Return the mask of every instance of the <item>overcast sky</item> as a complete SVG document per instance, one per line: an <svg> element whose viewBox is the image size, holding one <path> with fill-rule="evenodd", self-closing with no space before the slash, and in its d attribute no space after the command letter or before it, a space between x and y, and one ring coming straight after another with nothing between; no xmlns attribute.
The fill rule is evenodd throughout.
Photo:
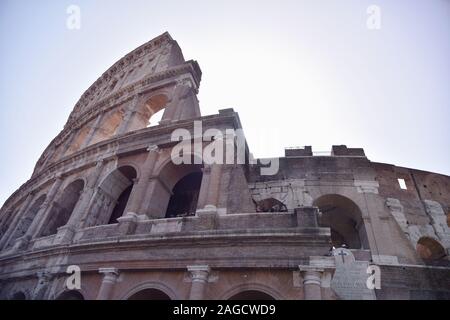
<svg viewBox="0 0 450 320"><path fill-rule="evenodd" d="M0 0L0 149L2 153L0 171L0 204L30 177L34 166L42 152L63 127L74 105L85 90L105 71L120 58L137 47L167 30L182 48L185 58L197 60L202 68L203 76L199 97L202 115L217 113L219 109L231 107L239 112L250 148L256 157L282 156L286 147L310 145L317 151L328 151L333 144L345 144L350 147L363 147L370 160L450 175L450 0L413 0L255 1L240 0L212 1L131 0L123 1L48 1ZM67 7L73 3L81 8L81 30L71 30L66 27ZM381 9L381 29L368 29L367 20L376 17L366 11L371 4Z"/></svg>

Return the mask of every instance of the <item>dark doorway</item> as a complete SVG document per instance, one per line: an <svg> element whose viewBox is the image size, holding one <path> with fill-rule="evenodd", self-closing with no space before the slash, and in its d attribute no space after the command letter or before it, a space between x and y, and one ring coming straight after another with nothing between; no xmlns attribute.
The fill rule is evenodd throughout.
<svg viewBox="0 0 450 320"><path fill-rule="evenodd" d="M59 228L67 224L72 214L84 188L84 180L76 180L67 186L58 200L53 203L49 216L49 220L47 221L46 225L41 234L41 236L47 236L51 235L56 234Z"/></svg>
<svg viewBox="0 0 450 320"><path fill-rule="evenodd" d="M169 201L168 207L166 213L166 218L170 218L180 216L184 216L188 215L195 214L196 210L199 193L202 179L202 172L193 172L180 179L174 187L172 191L172 195Z"/></svg>
<svg viewBox="0 0 450 320"><path fill-rule="evenodd" d="M228 299L229 300L275 300L273 297L263 292L255 290L248 290L239 293L235 295Z"/></svg>
<svg viewBox="0 0 450 320"><path fill-rule="evenodd" d="M117 219L121 217L123 214L128 202L133 186L134 185L130 185L122 192L117 201L117 203L115 207L114 208L109 221L108 224L112 224L119 223Z"/></svg>
<svg viewBox="0 0 450 320"><path fill-rule="evenodd" d="M66 291L59 295L56 299L57 300L85 300L83 296L80 292L73 290L69 291Z"/></svg>
<svg viewBox="0 0 450 320"><path fill-rule="evenodd" d="M145 289L143 290L138 292L132 295L128 300L171 300L169 296L160 290L154 289Z"/></svg>

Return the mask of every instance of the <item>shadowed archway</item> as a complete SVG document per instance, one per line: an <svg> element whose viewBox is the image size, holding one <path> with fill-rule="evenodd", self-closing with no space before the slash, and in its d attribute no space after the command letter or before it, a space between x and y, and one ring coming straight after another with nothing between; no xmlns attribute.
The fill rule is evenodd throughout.
<svg viewBox="0 0 450 320"><path fill-rule="evenodd" d="M331 238L333 246L338 247L345 245L351 249L365 249L369 248L367 239L367 235L362 218L362 214L358 206L353 201L346 197L335 194L328 194L320 197L314 201L314 206L318 207L322 214L319 220L319 224L323 227L329 227L331 230Z"/></svg>
<svg viewBox="0 0 450 320"><path fill-rule="evenodd" d="M128 298L128 300L171 300L169 296L167 294L160 290L152 288L148 288L137 292Z"/></svg>
<svg viewBox="0 0 450 320"><path fill-rule="evenodd" d="M41 233L41 236L47 236L51 235L56 234L59 227L66 225L70 218L72 214L84 188L84 181L80 179L69 184L64 190L60 197L53 203L50 211L48 220L45 227Z"/></svg>
<svg viewBox="0 0 450 320"><path fill-rule="evenodd" d="M57 300L85 300L83 295L78 291L74 290L69 290L71 291L66 291L60 294L56 299Z"/></svg>
<svg viewBox="0 0 450 320"><path fill-rule="evenodd" d="M230 297L228 300L275 300L275 298L268 294L261 291L255 290L247 290L238 293Z"/></svg>

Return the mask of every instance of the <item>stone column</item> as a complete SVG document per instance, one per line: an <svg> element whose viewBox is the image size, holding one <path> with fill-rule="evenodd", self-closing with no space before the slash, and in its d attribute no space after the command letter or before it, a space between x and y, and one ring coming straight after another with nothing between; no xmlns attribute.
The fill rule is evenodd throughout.
<svg viewBox="0 0 450 320"><path fill-rule="evenodd" d="M110 299L114 289L115 284L117 280L119 273L118 269L114 268L100 268L98 273L104 274L103 279L96 300L108 300Z"/></svg>
<svg viewBox="0 0 450 320"><path fill-rule="evenodd" d="M204 295L210 272L210 267L206 265L201 265L197 266L188 266L187 268L190 273L191 278L192 282L191 283L191 287L189 296L189 300L200 300L204 299Z"/></svg>
<svg viewBox="0 0 450 320"><path fill-rule="evenodd" d="M219 195L220 189L220 183L222 172L222 165L218 164L212 164L211 167L211 171L209 177L208 185L205 202L205 209L217 209Z"/></svg>
<svg viewBox="0 0 450 320"><path fill-rule="evenodd" d="M21 238L21 242L27 242L31 239L37 237L42 227L46 222L47 215L56 196L63 181L62 176L58 176L55 180L50 190L47 194L45 201L44 201L30 226L25 235Z"/></svg>
<svg viewBox="0 0 450 320"><path fill-rule="evenodd" d="M139 96L137 95L131 100L130 104L125 112L125 114L124 118L122 122L119 126L117 130L117 135L120 135L126 132L133 118L133 115L136 113L139 102Z"/></svg>
<svg viewBox="0 0 450 320"><path fill-rule="evenodd" d="M205 207L208 193L209 181L211 170L210 166L205 166L202 170L203 174L202 175L202 180L198 198L197 209L202 209Z"/></svg>
<svg viewBox="0 0 450 320"><path fill-rule="evenodd" d="M97 161L96 165L91 174L89 175L87 183L80 198L78 203L75 208L73 213L68 221L67 225L74 229L78 227L83 227L84 220L89 213L88 207L89 208L97 186L99 178L104 166L104 159Z"/></svg>
<svg viewBox="0 0 450 320"><path fill-rule="evenodd" d="M99 127L100 129L100 125L103 118L105 114L103 113L99 115L92 126L84 142L81 144L80 149L80 150L88 146L92 140Z"/></svg>
<svg viewBox="0 0 450 320"><path fill-rule="evenodd" d="M304 296L305 300L322 300L321 289L321 282L322 274L324 270L316 268L302 268L300 269L303 279Z"/></svg>
<svg viewBox="0 0 450 320"><path fill-rule="evenodd" d="M130 212L137 214L141 214L145 211L146 205L145 207L144 201L148 187L149 187L150 179L152 176L155 165L158 159L159 154L159 150L157 146L153 145L148 148L148 154L141 171L141 176L135 184L131 193L130 198L124 212L126 214Z"/></svg>
<svg viewBox="0 0 450 320"><path fill-rule="evenodd" d="M1 240L0 241L0 249L1 249L8 244L12 235L16 229L18 225L19 220L21 219L29 207L35 195L34 192L30 192L21 208L16 214ZM12 214L14 214L13 211Z"/></svg>

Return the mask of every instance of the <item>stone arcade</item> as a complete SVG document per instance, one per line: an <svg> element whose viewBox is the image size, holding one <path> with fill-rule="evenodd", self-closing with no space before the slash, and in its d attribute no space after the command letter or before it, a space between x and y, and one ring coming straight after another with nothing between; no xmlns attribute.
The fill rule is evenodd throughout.
<svg viewBox="0 0 450 320"><path fill-rule="evenodd" d="M369 161L362 149L333 146L329 155L315 156L309 147L286 150L275 175L261 175L261 163L206 163L192 150L193 164L174 165L170 157L174 144L170 136L176 129L184 129L192 133L194 121L201 121L203 129L242 130L238 114L232 109L220 110L218 114L201 116L197 97L202 73L197 62L184 59L180 48L167 32L124 56L100 77L80 98L63 129L42 154L31 178L6 201L0 212L0 299L341 299L450 299L449 228L450 196L450 177L433 173ZM374 263L381 269L381 290L369 290L363 285L367 279L366 268ZM81 289L67 290L66 283L68 266L78 266L81 270ZM329 250L345 246L345 257ZM162 112L161 122L154 124L154 114ZM250 159L249 146L245 144L245 159ZM398 179L405 182L407 188L401 188Z"/></svg>

